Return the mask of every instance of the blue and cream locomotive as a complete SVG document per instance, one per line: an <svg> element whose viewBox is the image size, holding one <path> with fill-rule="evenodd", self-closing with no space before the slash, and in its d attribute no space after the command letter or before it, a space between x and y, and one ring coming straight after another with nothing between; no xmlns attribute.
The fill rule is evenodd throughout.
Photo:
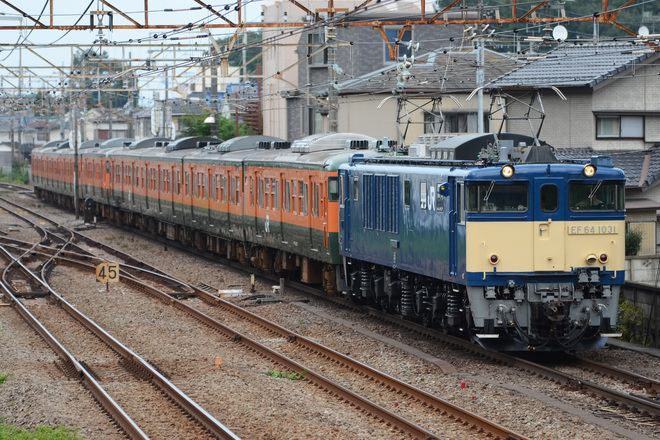
<svg viewBox="0 0 660 440"><path fill-rule="evenodd" d="M607 157L594 157L586 164L544 163L516 163L483 153L481 161L433 160L395 157L369 158L354 156L351 162L340 167L340 248L351 294L364 301L374 302L407 318L442 327L450 332L469 334L485 347L498 350L575 350L602 347L616 319L620 288L624 281L624 176ZM464 146L477 137L466 136Z"/></svg>

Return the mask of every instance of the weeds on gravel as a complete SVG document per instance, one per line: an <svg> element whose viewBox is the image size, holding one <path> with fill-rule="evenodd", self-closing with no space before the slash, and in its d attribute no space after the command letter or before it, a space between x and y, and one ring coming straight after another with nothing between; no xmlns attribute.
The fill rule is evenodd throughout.
<svg viewBox="0 0 660 440"><path fill-rule="evenodd" d="M82 437L78 437L76 430L68 428L62 426L52 427L41 426L36 428L21 428L5 425L0 425L0 440L8 439L17 440L82 440Z"/></svg>
<svg viewBox="0 0 660 440"><path fill-rule="evenodd" d="M291 372L293 373L285 373L278 371L270 370L268 373L269 376L276 378L285 378L291 380L300 380L304 379L306 372L305 370L299 373Z"/></svg>
<svg viewBox="0 0 660 440"><path fill-rule="evenodd" d="M3 384L9 377L9 373L0 373L0 384Z"/></svg>

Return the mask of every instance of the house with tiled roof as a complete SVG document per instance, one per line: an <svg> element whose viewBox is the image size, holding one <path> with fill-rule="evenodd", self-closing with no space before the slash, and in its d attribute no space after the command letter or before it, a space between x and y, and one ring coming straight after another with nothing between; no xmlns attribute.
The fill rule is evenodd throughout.
<svg viewBox="0 0 660 440"><path fill-rule="evenodd" d="M500 90L524 102L531 89L540 89L545 117L540 137L553 146L563 148L592 148L597 151L646 150L660 141L660 55L644 44L626 42L601 44L585 43L565 43L492 81L486 87L491 90ZM528 133L529 122L521 118L528 108L511 100L507 106L508 118L505 131Z"/></svg>
<svg viewBox="0 0 660 440"><path fill-rule="evenodd" d="M379 138L385 137L396 140L401 144L409 145L417 141L418 137L426 133L476 133L478 128L478 112L479 104L477 99L467 100L477 84L477 51L469 45L462 47L456 39L456 45L440 48L415 56L414 61L405 71L405 80L402 80L402 63L386 63L377 69L355 76L341 74L333 87L338 95L337 119L339 132L355 132ZM315 104L308 94L295 90L288 90L282 94L286 97L290 121L297 121L289 125L288 137L292 140L308 134L307 130L314 130L313 126L304 127L299 124L304 115L300 113L302 109L313 107L311 111L327 115L328 109L321 104ZM487 50L484 57L488 60L483 73L486 81L493 79L516 67L518 62L510 56ZM328 85L313 91L319 99L326 100L328 95ZM486 96L482 104L487 108L490 98ZM484 125L488 132L488 120L484 116Z"/></svg>

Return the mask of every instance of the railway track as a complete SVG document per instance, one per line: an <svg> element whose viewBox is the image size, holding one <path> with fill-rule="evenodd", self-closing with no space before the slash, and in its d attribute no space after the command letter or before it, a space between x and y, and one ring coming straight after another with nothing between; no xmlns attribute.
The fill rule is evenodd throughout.
<svg viewBox="0 0 660 440"><path fill-rule="evenodd" d="M26 249L12 245L10 253L3 244L0 248L0 258L3 264L1 288L6 299L35 331L40 334L59 356L61 369L68 377L81 380L97 401L126 435L134 439L147 439L151 435L164 438L173 435L178 438L209 438L238 439L234 434L178 389L155 369L70 304L32 271L39 267L46 274L55 259L62 261L60 254L73 238L56 237L42 228L43 237L41 243L48 242L53 238L61 245L57 247L46 247L52 254L42 252L44 246L37 243ZM116 385L110 378L119 374L122 382L110 393L101 383ZM36 267L29 268L21 262L24 256L33 266L37 260ZM107 369L114 370L112 375L104 374ZM138 416L140 420L140 425L134 421ZM176 426L177 432L172 431L172 426ZM82 356L85 361L78 360Z"/></svg>
<svg viewBox="0 0 660 440"><path fill-rule="evenodd" d="M613 410L631 420L640 417L653 423L657 421L660 413L657 398L658 381L641 376L630 372L614 369L606 365L597 366L603 376L612 377L619 377L621 382L627 385L613 387L600 385L602 381L597 378L590 380L586 379L581 375L574 375L525 359L518 358L499 353L485 352L475 345L460 339L453 338L428 328L381 313L377 311L358 306L338 298L332 298L307 286L288 283L286 288L293 288L316 295L325 300L334 301L344 307L350 307L378 318L406 328L429 337L485 357L548 379L562 385L564 389L600 397ZM571 363L581 369L587 371L595 368L593 363L586 364L578 359L572 359ZM215 290L210 286L199 286L194 289L210 291ZM227 261L226 264L239 269L245 268ZM163 241L174 247L179 247L174 243ZM618 391L618 389L629 387L628 391ZM270 277L271 282L276 283L278 279ZM250 267L249 272L254 273L254 269ZM201 299L203 294L198 293ZM190 250L181 246L185 250Z"/></svg>
<svg viewBox="0 0 660 440"><path fill-rule="evenodd" d="M457 428L478 437L486 435L492 438L507 439L521 439L525 437L468 411L377 371L350 358L274 324L214 296L197 287L193 287L196 295L214 308L222 308L242 320L250 322L283 340L336 365L341 365L343 370L349 374L361 378L362 383L372 381L378 384L380 392L387 390L414 405L414 410L426 410L431 419L443 418ZM126 281L151 295L184 311L231 340L267 358L280 365L288 371L304 374L305 380L332 395L411 437L428 439L441 437L432 432L359 394L323 375L242 334L176 299L176 295L168 293L136 279L134 272ZM169 281L173 279L140 261L138 273L148 273L151 279L161 277ZM66 257L57 258L58 262L72 265L94 267L87 261L74 261L69 253ZM132 257L112 249L113 254L132 262ZM80 241L84 238L77 233L76 240ZM86 240L90 244L94 241Z"/></svg>

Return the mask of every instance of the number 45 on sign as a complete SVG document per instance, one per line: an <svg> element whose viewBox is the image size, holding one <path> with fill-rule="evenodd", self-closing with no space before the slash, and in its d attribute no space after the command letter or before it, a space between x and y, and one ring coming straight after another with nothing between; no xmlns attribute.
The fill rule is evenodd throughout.
<svg viewBox="0 0 660 440"><path fill-rule="evenodd" d="M96 266L96 278L98 282L103 282L107 283L112 282L119 282L119 263L102 263ZM109 288L108 284L105 288Z"/></svg>

